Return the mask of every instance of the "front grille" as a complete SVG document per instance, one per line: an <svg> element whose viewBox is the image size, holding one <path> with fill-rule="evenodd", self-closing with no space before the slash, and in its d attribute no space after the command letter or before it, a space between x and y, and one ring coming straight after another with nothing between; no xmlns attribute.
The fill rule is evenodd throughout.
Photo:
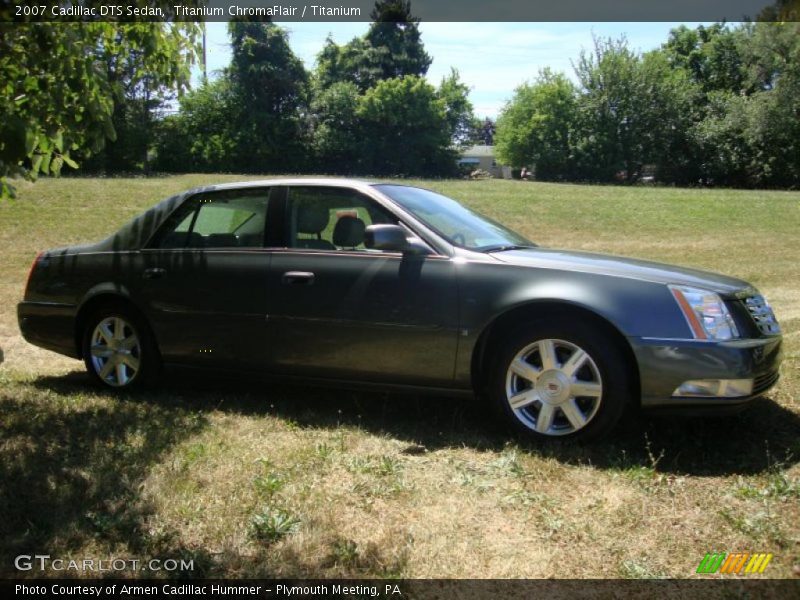
<svg viewBox="0 0 800 600"><path fill-rule="evenodd" d="M780 327L771 308L762 295L754 295L744 298L744 303L751 317L762 334L767 335L775 335L780 333Z"/></svg>
<svg viewBox="0 0 800 600"><path fill-rule="evenodd" d="M755 377L753 384L753 395L759 394L766 391L774 385L779 378L779 371L775 371L769 372Z"/></svg>

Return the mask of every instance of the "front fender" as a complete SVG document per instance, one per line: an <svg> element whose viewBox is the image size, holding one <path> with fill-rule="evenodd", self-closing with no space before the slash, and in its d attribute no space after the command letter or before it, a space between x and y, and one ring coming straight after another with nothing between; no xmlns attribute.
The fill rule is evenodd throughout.
<svg viewBox="0 0 800 600"><path fill-rule="evenodd" d="M472 356L481 335L497 319L510 311L529 305L531 314L536 315L538 306L549 309L555 304L579 308L594 314L608 322L626 337L692 338L691 332L684 317L667 286L660 283L610 275L492 263L467 263L459 265L457 272L459 284L460 332L455 374L456 384L468 385L471 379Z"/></svg>

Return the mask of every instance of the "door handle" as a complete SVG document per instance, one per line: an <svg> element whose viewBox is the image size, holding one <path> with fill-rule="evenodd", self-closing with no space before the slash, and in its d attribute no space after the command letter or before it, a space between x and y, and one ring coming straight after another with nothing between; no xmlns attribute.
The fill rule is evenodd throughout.
<svg viewBox="0 0 800 600"><path fill-rule="evenodd" d="M162 268L149 268L144 270L143 277L146 279L158 279L166 275L166 270Z"/></svg>
<svg viewBox="0 0 800 600"><path fill-rule="evenodd" d="M286 285L309 285L313 284L315 276L312 272L290 271L283 274L282 279L282 283Z"/></svg>

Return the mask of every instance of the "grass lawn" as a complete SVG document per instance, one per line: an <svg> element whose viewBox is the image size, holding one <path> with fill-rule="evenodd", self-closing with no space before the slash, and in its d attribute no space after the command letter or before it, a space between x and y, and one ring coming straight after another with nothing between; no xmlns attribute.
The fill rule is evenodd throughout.
<svg viewBox="0 0 800 600"><path fill-rule="evenodd" d="M5 359L0 368L0 574L9 574L15 555L41 553L61 558L182 558L194 560L194 575L305 577L692 577L706 551L774 553L765 577L800 576L800 193L558 185L504 181L443 181L417 182L457 198L545 245L616 253L716 270L752 281L770 300L785 331L785 359L781 385L742 415L726 419L628 418L611 441L591 446L547 449L510 443L506 435L486 422L486 411L478 403L422 396L396 396L201 378L178 374L155 392L117 396L91 386L80 363L27 345L18 337L15 310L36 250L102 239L129 218L168 195L202 183L239 180L237 176L191 175L152 179L61 179L19 184L19 199L0 205L0 345Z"/></svg>

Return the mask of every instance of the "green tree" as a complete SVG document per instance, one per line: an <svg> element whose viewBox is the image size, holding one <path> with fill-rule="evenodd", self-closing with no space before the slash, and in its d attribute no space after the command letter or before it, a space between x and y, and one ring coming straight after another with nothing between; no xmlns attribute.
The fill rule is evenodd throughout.
<svg viewBox="0 0 800 600"><path fill-rule="evenodd" d="M749 181L748 166L753 161L752 150L747 143L745 115L748 111L749 101L747 97L734 94L728 91L720 91L709 94L705 118L697 124L693 135L702 152L702 170L704 183L715 185L723 185L739 187L747 186Z"/></svg>
<svg viewBox="0 0 800 600"><path fill-rule="evenodd" d="M765 185L800 188L800 23L795 22L757 23L753 26L752 43L749 48L751 69L763 82L763 91L758 95L767 95L769 99L756 105L749 130L749 141L756 149L758 158L765 167L760 179ZM795 2L795 11L800 9Z"/></svg>
<svg viewBox="0 0 800 600"><path fill-rule="evenodd" d="M157 124L157 151L155 166L157 170L172 172L196 171L200 172L237 171L241 169L236 161L238 140L230 116L241 111L238 99L232 91L230 81L227 77L220 77L184 95L180 101L180 109L177 114L166 117Z"/></svg>
<svg viewBox="0 0 800 600"><path fill-rule="evenodd" d="M185 42L184 30L170 29L163 38L132 46L131 51L123 55L107 52L105 48L98 51L97 57L105 66L108 80L114 93L114 109L111 121L117 136L113 142L107 142L102 150L82 161L82 169L114 172L148 170L150 153L153 148L158 112L187 88L189 75L188 66L185 61L175 62L173 52ZM144 39L154 24L129 24L126 35L131 36L133 30L138 29L139 39ZM163 69L155 71L148 67L153 64L165 65Z"/></svg>
<svg viewBox="0 0 800 600"><path fill-rule="evenodd" d="M415 76L387 79L362 94L353 82L338 82L317 91L311 105L314 155L316 159L316 170L339 173L447 175L453 172L457 146L467 142L474 119L466 85L461 82L457 72L453 70L435 90L424 79Z"/></svg>
<svg viewBox="0 0 800 600"><path fill-rule="evenodd" d="M132 54L139 54L138 69L166 88L180 89L188 83L189 67L196 55L195 43L198 27L193 24L128 24L91 22L78 24L56 24L40 23L0 25L0 198L14 195L8 177L36 178L40 173L58 175L64 163L76 168L75 156L87 156L102 149L106 139L114 140L116 136L113 120L115 101L121 93L117 83L110 79L107 69L101 67L103 56L116 56L121 63L127 61Z"/></svg>
<svg viewBox="0 0 800 600"><path fill-rule="evenodd" d="M329 173L353 174L361 171L363 162L360 155L362 142L361 125L357 112L360 100L359 90L355 84L347 82L338 82L316 93L311 105L311 112L314 116L313 129L313 146L316 170Z"/></svg>
<svg viewBox="0 0 800 600"><path fill-rule="evenodd" d="M709 181L716 184L755 187L797 187L800 183L800 24L764 22L742 26L741 47L748 93L723 92L710 96L705 118L697 125L696 140L703 150L703 167Z"/></svg>
<svg viewBox="0 0 800 600"><path fill-rule="evenodd" d="M575 69L580 84L578 102L578 131L574 145L578 172L581 178L605 181L611 181L622 176L627 182L637 181L645 165L666 163L665 154L670 148L673 153L678 152L681 144L680 134L686 130L683 117L691 100L693 91L684 71L672 70L662 54L654 53L641 57L628 48L625 38L618 40L596 40L594 53L582 53Z"/></svg>
<svg viewBox="0 0 800 600"><path fill-rule="evenodd" d="M363 168L366 172L378 175L446 175L454 172L457 153L453 148L446 122L445 102L438 97L435 89L418 75L381 81L360 98L357 114L361 122Z"/></svg>
<svg viewBox="0 0 800 600"><path fill-rule="evenodd" d="M367 44L367 61L373 72L376 81L413 75L421 76L426 74L432 60L424 50L418 26L419 20L411 14L411 0L378 0L370 16L373 21L365 37Z"/></svg>
<svg viewBox="0 0 800 600"><path fill-rule="evenodd" d="M525 83L516 89L512 98L506 105L498 118L495 138L498 159L506 164L518 167L534 166L537 179L563 179L571 177L573 168L571 154L572 137L577 119L577 89L563 74L556 74L545 68L534 83Z"/></svg>
<svg viewBox="0 0 800 600"><path fill-rule="evenodd" d="M443 102L445 113L445 122L449 136L455 146L463 146L470 143L475 124L475 118L472 104L469 99L469 87L461 81L459 73L456 69L451 69L450 74L442 79L437 92L437 97Z"/></svg>
<svg viewBox="0 0 800 600"><path fill-rule="evenodd" d="M580 104L580 137L576 149L584 177L592 180L613 181L618 173L625 173L627 179L632 180L637 176L644 162L642 152L640 135L645 128L638 112L641 86L637 78L638 58L629 48L625 39L615 40L595 39L594 53L582 52L575 69L581 87Z"/></svg>
<svg viewBox="0 0 800 600"><path fill-rule="evenodd" d="M684 25L671 30L668 41L663 45L663 51L672 67L685 69L691 78L706 93L717 91L730 91L736 93L747 92L746 71L742 54L742 29L731 29L727 24L717 23L710 26L699 26L695 29L690 29Z"/></svg>
<svg viewBox="0 0 800 600"><path fill-rule="evenodd" d="M366 43L363 37L357 37L342 46L338 45L328 36L322 49L317 56L317 66L314 77L315 88L323 90L337 83L352 83L361 91L365 91L374 83L373 76L365 59Z"/></svg>
<svg viewBox="0 0 800 600"><path fill-rule="evenodd" d="M411 75L420 76L425 75L432 61L429 55L425 52L418 26L418 20L411 13L411 3L406 0L378 0L371 14L373 22L365 35L339 47L329 38L318 56L316 77L318 85L323 88L337 82L346 81L354 83L363 92L383 80Z"/></svg>
<svg viewBox="0 0 800 600"><path fill-rule="evenodd" d="M703 93L685 70L672 68L663 52L657 50L645 54L641 59L639 78L643 82L642 97L639 104L640 116L646 123L642 148L643 155L642 160L656 167L656 179L662 182L685 184L697 184L702 176L699 150L692 135L696 122L696 107L702 103Z"/></svg>
<svg viewBox="0 0 800 600"><path fill-rule="evenodd" d="M308 75L301 61L290 49L285 30L272 23L231 22L229 26L233 53L232 62L227 74L239 110L230 116L236 130L237 146L237 163L240 169L254 171L296 169L304 155L303 114L308 92Z"/></svg>
<svg viewBox="0 0 800 600"><path fill-rule="evenodd" d="M410 2L403 0L378 0L371 15L373 22L365 35L340 46L329 37L318 56L313 81L310 114L314 153L319 169L345 173L439 175L454 173L458 145L467 142L475 122L467 88L455 70L445 77L437 90L423 80L431 61L422 44L417 19L412 16Z"/></svg>

